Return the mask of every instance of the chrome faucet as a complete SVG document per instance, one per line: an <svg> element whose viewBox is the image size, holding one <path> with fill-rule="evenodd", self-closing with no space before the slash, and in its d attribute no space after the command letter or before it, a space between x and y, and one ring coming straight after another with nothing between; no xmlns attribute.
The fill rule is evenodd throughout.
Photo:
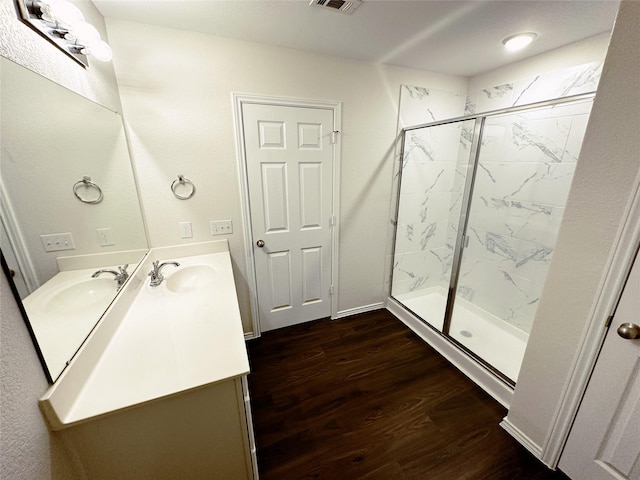
<svg viewBox="0 0 640 480"><path fill-rule="evenodd" d="M150 282L150 286L153 287L159 286L163 282L164 278L161 272L161 270L164 266L171 265L178 267L180 264L174 261L170 261L161 263L158 261L154 261L152 265L152 270L147 274L151 277Z"/></svg>
<svg viewBox="0 0 640 480"><path fill-rule="evenodd" d="M91 275L91 278L96 278L103 273L110 273L116 277L114 278L117 283L117 289L120 289L125 282L129 276L128 272L126 270L129 265L125 263L125 265L121 267L117 267L118 271L107 269L102 269L95 272Z"/></svg>

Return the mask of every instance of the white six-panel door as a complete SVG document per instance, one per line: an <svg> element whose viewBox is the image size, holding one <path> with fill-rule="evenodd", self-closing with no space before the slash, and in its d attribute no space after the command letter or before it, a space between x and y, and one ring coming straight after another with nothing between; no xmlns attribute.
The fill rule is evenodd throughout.
<svg viewBox="0 0 640 480"><path fill-rule="evenodd" d="M244 142L256 276L259 314L261 330L266 331L330 316L331 312L331 239L333 160L333 111L329 109L266 105L246 103L242 107Z"/></svg>
<svg viewBox="0 0 640 480"><path fill-rule="evenodd" d="M559 463L560 469L575 480L640 480L640 339L623 339L617 331L622 324L640 325L640 255L638 255L626 284L607 336ZM633 328L621 329L622 335L633 336Z"/></svg>

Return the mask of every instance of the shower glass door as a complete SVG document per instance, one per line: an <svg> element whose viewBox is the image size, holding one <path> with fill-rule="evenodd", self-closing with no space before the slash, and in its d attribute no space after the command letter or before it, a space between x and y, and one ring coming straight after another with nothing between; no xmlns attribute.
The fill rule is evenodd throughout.
<svg viewBox="0 0 640 480"><path fill-rule="evenodd" d="M481 138L467 222L450 323L445 333L510 380L516 381L552 256L565 205L592 104L589 100L486 118Z"/></svg>
<svg viewBox="0 0 640 480"><path fill-rule="evenodd" d="M404 139L395 244L391 295L402 304L437 330L442 330L451 276L464 190L470 165L473 158L472 147L476 120L463 121L407 130Z"/></svg>
<svg viewBox="0 0 640 480"><path fill-rule="evenodd" d="M405 130L402 160L392 278L391 296L427 324L465 350L506 382L515 384L547 274L590 112L592 100L586 99L562 100L536 108L517 108Z"/></svg>

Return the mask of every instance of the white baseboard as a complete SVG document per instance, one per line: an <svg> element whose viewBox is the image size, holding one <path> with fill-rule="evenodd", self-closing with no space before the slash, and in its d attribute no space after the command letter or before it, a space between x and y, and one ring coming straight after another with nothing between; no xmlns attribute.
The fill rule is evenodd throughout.
<svg viewBox="0 0 640 480"><path fill-rule="evenodd" d="M338 319L348 317L354 315L360 314L382 309L385 307L383 302L373 304L344 310L337 312L338 313L334 316L330 318L334 319ZM244 335L245 341L258 338L261 336L253 333L255 332L245 332Z"/></svg>
<svg viewBox="0 0 640 480"><path fill-rule="evenodd" d="M507 416L505 417L499 425L506 431L522 445L531 453L537 458L542 461L542 447L536 443L529 437L517 427L511 423Z"/></svg>
<svg viewBox="0 0 640 480"><path fill-rule="evenodd" d="M383 301L378 303L372 304L354 308L338 311L335 316L331 317L334 319L338 319L358 314L365 313L373 311L383 309L384 305Z"/></svg>
<svg viewBox="0 0 640 480"><path fill-rule="evenodd" d="M392 298L388 298L387 309L427 343L481 388L506 408L509 408L513 394L513 389L468 355L457 346L432 329Z"/></svg>

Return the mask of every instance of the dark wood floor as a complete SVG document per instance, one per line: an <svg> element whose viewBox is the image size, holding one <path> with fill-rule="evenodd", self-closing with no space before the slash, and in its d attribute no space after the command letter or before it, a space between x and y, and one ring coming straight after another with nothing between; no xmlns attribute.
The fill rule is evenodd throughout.
<svg viewBox="0 0 640 480"><path fill-rule="evenodd" d="M400 479L454 480L463 479L567 479L561 472L551 472L498 426L506 411L389 313L381 310L340 320L322 320L267 333L248 344L252 369L249 381L251 391L260 476L263 480L276 479Z"/></svg>

